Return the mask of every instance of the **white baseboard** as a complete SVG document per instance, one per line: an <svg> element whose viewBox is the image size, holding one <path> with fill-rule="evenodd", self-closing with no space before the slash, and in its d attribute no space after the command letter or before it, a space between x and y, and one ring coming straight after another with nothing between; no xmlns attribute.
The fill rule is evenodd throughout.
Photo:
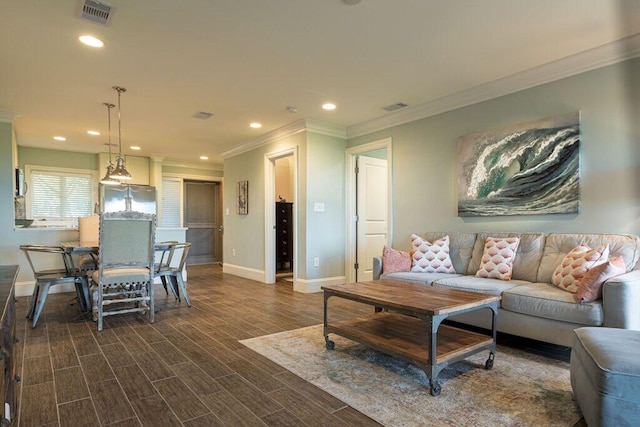
<svg viewBox="0 0 640 427"><path fill-rule="evenodd" d="M35 281L29 282L15 282L15 297L31 296L33 294L33 290L35 286ZM65 283L67 284L57 285L50 288L49 293L60 293L73 292L75 295L75 285L71 283Z"/></svg>
<svg viewBox="0 0 640 427"><path fill-rule="evenodd" d="M327 285L345 284L345 276L336 276L334 277L329 277L309 280L301 279L296 279L294 282L293 290L297 292L306 293L313 293L322 292L321 287Z"/></svg>
<svg viewBox="0 0 640 427"><path fill-rule="evenodd" d="M265 273L264 271L236 265L225 263L223 263L223 273L235 275L244 278L260 282L265 283Z"/></svg>

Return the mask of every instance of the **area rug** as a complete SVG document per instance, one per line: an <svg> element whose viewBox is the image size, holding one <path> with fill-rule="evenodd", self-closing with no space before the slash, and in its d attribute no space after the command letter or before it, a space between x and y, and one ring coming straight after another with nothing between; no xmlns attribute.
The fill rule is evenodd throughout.
<svg viewBox="0 0 640 427"><path fill-rule="evenodd" d="M581 417L571 390L568 363L554 360L504 346L499 346L492 371L483 368L489 351L482 352L443 370L439 376L442 388L440 396L434 397L429 394L427 377L422 370L411 364L365 347L347 339L331 334L336 349L328 351L325 347L322 324L300 329L244 340L241 343L384 425L392 426L573 426Z"/></svg>

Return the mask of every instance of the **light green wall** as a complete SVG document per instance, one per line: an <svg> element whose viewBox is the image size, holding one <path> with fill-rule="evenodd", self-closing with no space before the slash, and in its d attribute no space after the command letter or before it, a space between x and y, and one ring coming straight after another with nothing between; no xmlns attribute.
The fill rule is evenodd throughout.
<svg viewBox="0 0 640 427"><path fill-rule="evenodd" d="M349 140L349 147L390 137L393 145L393 211L394 247L408 249L410 233L432 230L469 231L486 230L603 233L640 233L640 59L635 59L445 113ZM480 218L461 218L457 216L456 158L458 137L477 132L566 113L581 110L581 202L580 213L573 215L547 215Z"/></svg>
<svg viewBox="0 0 640 427"><path fill-rule="evenodd" d="M44 149L31 147L18 146L18 162L20 167L24 167L24 165L35 165L53 167L95 170L99 170L99 156L96 154Z"/></svg>

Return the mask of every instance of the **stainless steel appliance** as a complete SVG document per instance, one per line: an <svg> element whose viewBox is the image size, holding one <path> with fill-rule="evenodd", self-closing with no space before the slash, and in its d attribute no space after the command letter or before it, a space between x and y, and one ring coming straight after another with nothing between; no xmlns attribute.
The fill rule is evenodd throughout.
<svg viewBox="0 0 640 427"><path fill-rule="evenodd" d="M140 185L131 185L109 186L101 184L99 189L100 195L99 212L135 211L146 213L157 214L156 205L156 187Z"/></svg>

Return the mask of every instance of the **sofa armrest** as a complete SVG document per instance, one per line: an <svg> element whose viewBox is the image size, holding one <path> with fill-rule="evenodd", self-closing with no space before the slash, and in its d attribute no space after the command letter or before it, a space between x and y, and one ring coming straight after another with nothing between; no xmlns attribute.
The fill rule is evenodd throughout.
<svg viewBox="0 0 640 427"><path fill-rule="evenodd" d="M640 330L640 270L635 270L628 273L614 277L605 282L603 286L603 298L604 326L628 329Z"/></svg>
<svg viewBox="0 0 640 427"><path fill-rule="evenodd" d="M380 280L380 277L382 273L382 258L381 256L379 257L374 257L373 260L373 272L372 270L373 276L373 280Z"/></svg>

